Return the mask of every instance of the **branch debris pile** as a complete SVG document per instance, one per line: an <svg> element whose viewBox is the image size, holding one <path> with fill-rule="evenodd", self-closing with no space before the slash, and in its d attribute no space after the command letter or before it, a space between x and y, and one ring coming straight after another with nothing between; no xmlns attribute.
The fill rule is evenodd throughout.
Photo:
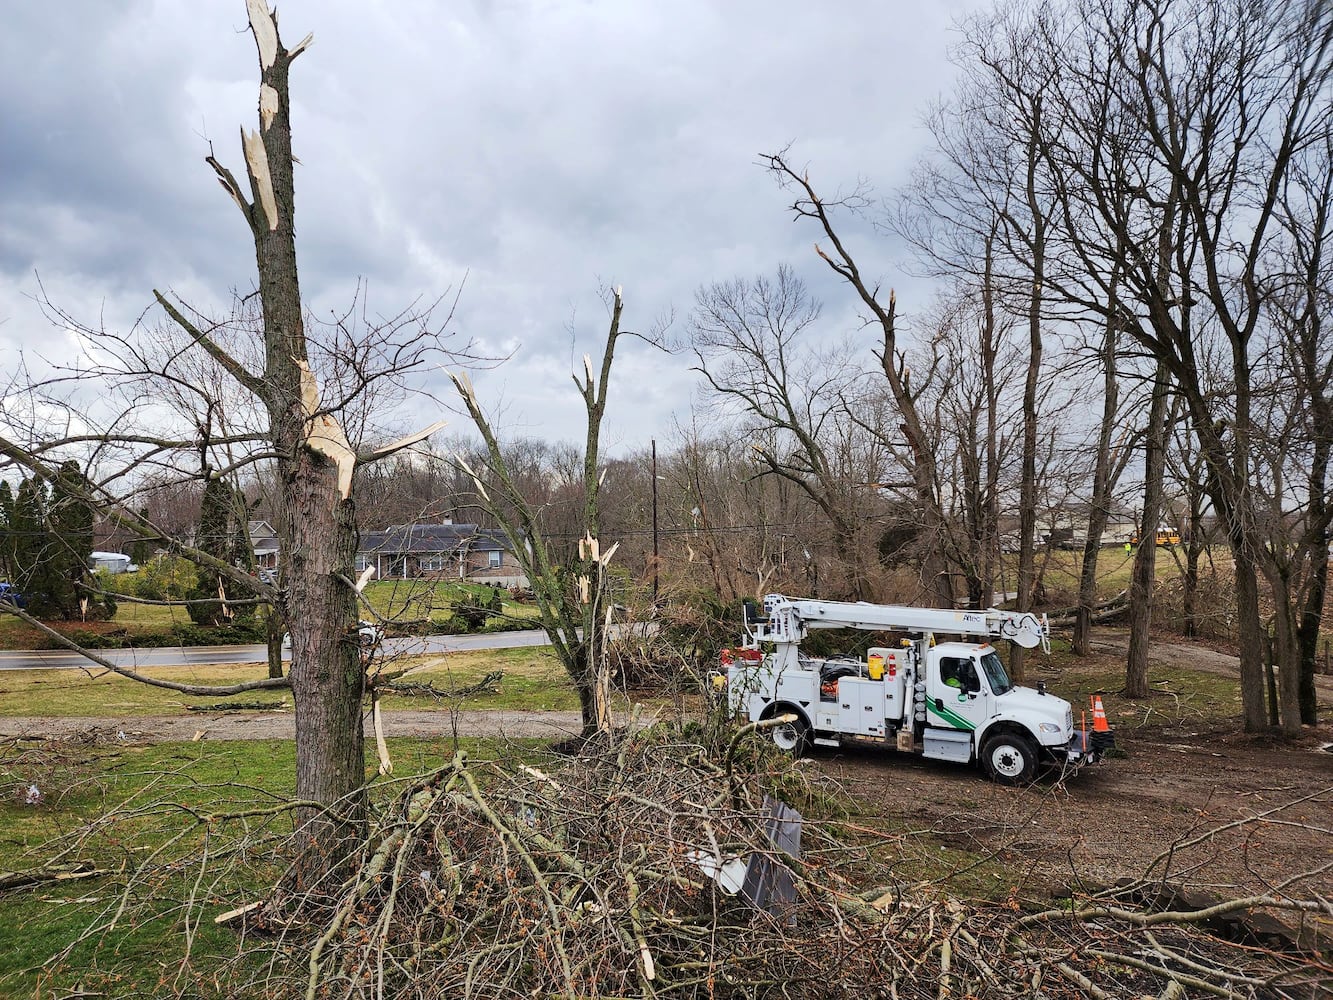
<svg viewBox="0 0 1333 1000"><path fill-rule="evenodd" d="M430 998L451 997L893 998L1312 997L1333 983L1333 969L1315 953L1280 952L1257 940L1239 944L1212 936L1202 926L1209 913L1152 914L1121 899L1079 900L1077 918L1066 907L1025 915L1017 905L961 901L930 885L895 880L893 838L858 843L856 826L834 820L801 824L799 859L774 845L771 803L778 797L819 812L826 791L760 752L740 779L715 755L657 729L590 744L581 755L543 769L515 762L472 762L462 753L429 777L408 783L380 817L354 878L331 908L312 904L293 918L289 908L275 943L290 961L269 964L261 995ZM1325 901L1298 902L1282 896L1267 902L1324 922L1333 915ZM755 867L764 868L769 884L789 882L794 899L752 891ZM282 983L272 977L284 965L291 975Z"/></svg>

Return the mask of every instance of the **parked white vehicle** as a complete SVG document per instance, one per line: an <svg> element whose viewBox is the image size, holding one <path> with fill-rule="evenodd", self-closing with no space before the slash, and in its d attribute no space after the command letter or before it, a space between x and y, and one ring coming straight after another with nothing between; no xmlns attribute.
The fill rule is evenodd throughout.
<svg viewBox="0 0 1333 1000"><path fill-rule="evenodd" d="M799 753L811 745L837 746L850 741L879 743L928 758L978 764L995 780L1011 785L1030 781L1043 762L1071 769L1099 760L1114 745L1112 733L1075 730L1071 703L1047 693L1043 684L1034 689L1013 685L996 650L987 643L953 641L936 643L934 634L1005 638L1024 647L1049 649L1049 625L1044 616L996 610L963 611L796 599L770 594L764 601L764 617L746 621L746 643L724 658L724 682L730 710L754 722L787 716L791 719L767 730L780 748ZM811 629L899 630L915 636L898 648L874 647L862 658L813 658L802 653L798 645Z"/></svg>

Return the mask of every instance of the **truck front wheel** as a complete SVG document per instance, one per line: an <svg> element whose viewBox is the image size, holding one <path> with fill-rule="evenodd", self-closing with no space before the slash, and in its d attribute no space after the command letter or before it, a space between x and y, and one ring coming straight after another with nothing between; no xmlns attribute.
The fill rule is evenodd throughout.
<svg viewBox="0 0 1333 1000"><path fill-rule="evenodd" d="M809 745L810 727L800 715L795 713L788 713L796 716L794 720L776 725L769 730L771 739L777 748L799 758L808 750ZM776 715L784 714L779 711Z"/></svg>
<svg viewBox="0 0 1333 1000"><path fill-rule="evenodd" d="M1035 774L1037 759L1035 747L1029 739L1020 735L1009 733L1001 733L987 739L981 751L981 763L988 776L998 783L1006 785L1023 785L1031 782Z"/></svg>

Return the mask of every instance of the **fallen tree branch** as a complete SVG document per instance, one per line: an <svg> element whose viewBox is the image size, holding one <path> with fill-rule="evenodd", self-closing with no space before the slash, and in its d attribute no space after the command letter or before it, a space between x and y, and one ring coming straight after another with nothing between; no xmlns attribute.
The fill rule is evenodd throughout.
<svg viewBox="0 0 1333 1000"><path fill-rule="evenodd" d="M58 865L22 872L0 872L0 892L6 892L32 888L52 883L87 879L99 877L111 874L111 870L91 867L84 863L69 865Z"/></svg>
<svg viewBox="0 0 1333 1000"><path fill-rule="evenodd" d="M269 678L230 685L211 686L186 684L154 678L120 666L92 650L82 646L7 601L3 610L38 629L63 647L82 656L106 670L119 675L148 685L191 695L212 696L234 695L254 690L290 688L290 677Z"/></svg>
<svg viewBox="0 0 1333 1000"><path fill-rule="evenodd" d="M1333 916L1329 903L1325 901L1299 900L1268 895L1259 895L1224 901L1213 906L1192 910L1176 910L1145 913L1120 907L1095 905L1070 909L1052 909L1020 918L1019 926L1027 927L1061 918L1081 920L1109 917L1127 922L1139 927L1148 927L1161 924L1201 923L1238 911L1262 908L1282 909L1302 912L1325 913Z"/></svg>
<svg viewBox="0 0 1333 1000"><path fill-rule="evenodd" d="M209 705L186 705L186 711L199 712L265 711L284 710L287 706L287 702L252 702L236 701L234 702L222 702Z"/></svg>
<svg viewBox="0 0 1333 1000"><path fill-rule="evenodd" d="M485 693L497 693L504 676L504 671L491 671L473 684L447 689L436 688L432 682L420 683L409 682L403 683L392 681L378 685L380 690L408 696L428 696L437 700L454 699Z"/></svg>
<svg viewBox="0 0 1333 1000"><path fill-rule="evenodd" d="M1101 623L1118 616L1128 608L1128 590L1123 590L1107 600L1093 605L1092 623ZM1051 625L1066 625L1073 624L1077 617L1078 607L1074 606L1046 612Z"/></svg>

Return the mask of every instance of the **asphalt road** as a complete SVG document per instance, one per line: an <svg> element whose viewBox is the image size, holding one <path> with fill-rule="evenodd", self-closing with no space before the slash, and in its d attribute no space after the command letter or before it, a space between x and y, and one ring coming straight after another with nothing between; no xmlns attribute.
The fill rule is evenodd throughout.
<svg viewBox="0 0 1333 1000"><path fill-rule="evenodd" d="M261 644L243 645L101 650L97 654L118 666L135 669L150 666L179 666L244 663L262 663L267 661L267 647ZM384 640L385 652L390 655L417 655L477 650L541 646L549 644L545 632L540 629L472 635L413 637ZM0 652L0 670L85 669L91 665L89 660L73 652L5 650Z"/></svg>

